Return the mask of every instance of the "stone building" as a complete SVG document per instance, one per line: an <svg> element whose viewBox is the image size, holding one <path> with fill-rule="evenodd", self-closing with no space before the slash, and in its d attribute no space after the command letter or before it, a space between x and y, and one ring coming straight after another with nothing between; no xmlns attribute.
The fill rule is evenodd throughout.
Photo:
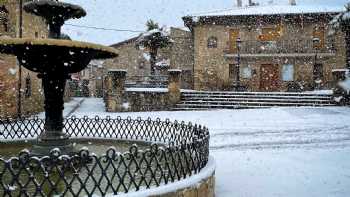
<svg viewBox="0 0 350 197"><path fill-rule="evenodd" d="M184 23L192 31L194 42L194 90L235 90L258 91L300 91L332 87L332 69L345 68L345 59L344 36L340 31L329 37L329 21L337 14L344 10L342 6L334 7L318 5L313 6L299 5L290 0L288 5L276 5L260 6L254 5L222 11L211 12L183 17ZM240 0L237 5L242 5Z"/></svg>
<svg viewBox="0 0 350 197"><path fill-rule="evenodd" d="M18 87L19 69L17 59L13 56L2 54L0 54L0 116L15 116L17 112ZM41 81L37 78L35 74L22 67L21 78L22 82L21 93L21 105L23 115L27 115L42 111L43 103L43 95L41 89ZM15 0L11 1L0 1L0 37L19 37L20 31L19 32L20 24L20 9L19 1ZM28 14L23 11L22 24L22 37L27 38L46 38L48 34L45 22L39 17Z"/></svg>
<svg viewBox="0 0 350 197"><path fill-rule="evenodd" d="M171 27L170 30L170 37L173 41L172 45L166 48L159 50L156 65L156 75L161 76L157 79L163 80L163 77L166 77L168 69L182 69L182 88L186 88L189 89L193 87L193 47L192 34L187 30ZM148 78L151 78L150 73L150 67L149 56L147 50L141 50L135 47L138 36L110 46L118 50L119 57L109 60L104 63L104 68L107 72L110 69L123 69L127 70L127 79L128 83L147 83Z"/></svg>
<svg viewBox="0 0 350 197"><path fill-rule="evenodd" d="M104 61L98 60L94 60L89 63L89 64L86 69L82 70L80 73L80 78L79 76L80 81L87 81L87 87L89 92L89 96L94 97L102 97L103 95L103 80L104 70L103 65Z"/></svg>

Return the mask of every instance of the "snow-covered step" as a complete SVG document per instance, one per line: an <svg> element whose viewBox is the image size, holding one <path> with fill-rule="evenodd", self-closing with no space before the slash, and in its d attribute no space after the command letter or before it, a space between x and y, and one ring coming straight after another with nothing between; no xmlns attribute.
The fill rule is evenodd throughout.
<svg viewBox="0 0 350 197"><path fill-rule="evenodd" d="M182 93L181 100L176 106L173 110L182 110L205 109L226 109L261 108L267 108L276 106L281 107L286 107L290 106L295 107L318 107L335 106L335 103L332 98L330 94L299 93L270 92L215 92L193 91L189 92L187 91Z"/></svg>
<svg viewBox="0 0 350 197"><path fill-rule="evenodd" d="M280 101L287 102L306 103L332 103L332 101L325 99L305 99L301 98L297 99L281 98L280 99L276 98L229 98L203 97L193 97L189 98L183 100L185 101L198 101L207 102L224 101L228 102L251 101L271 102L275 102L277 101L282 102Z"/></svg>
<svg viewBox="0 0 350 197"><path fill-rule="evenodd" d="M243 105L248 106L246 105L255 106L334 106L333 104L329 104L309 103L303 103L283 102L265 102L247 101L243 101L239 102L233 101L234 102L218 101L184 101L180 103L180 105L183 104L191 105L198 104L210 106L213 105L224 105L222 106L229 105Z"/></svg>
<svg viewBox="0 0 350 197"><path fill-rule="evenodd" d="M183 91L182 94L205 94L216 95L220 94L225 95L279 95L298 96L332 96L332 94L331 92L327 93L315 93L309 92L311 93L295 92L239 92L221 91Z"/></svg>
<svg viewBox="0 0 350 197"><path fill-rule="evenodd" d="M302 99L300 98L307 99L323 99L327 100L332 98L332 96L327 96L329 95L324 96L316 95L308 95L304 96L298 95L290 95L292 96L286 95L232 95L220 94L216 95L206 94L182 94L182 97L185 98L194 98L192 97L199 98L279 98L298 99Z"/></svg>

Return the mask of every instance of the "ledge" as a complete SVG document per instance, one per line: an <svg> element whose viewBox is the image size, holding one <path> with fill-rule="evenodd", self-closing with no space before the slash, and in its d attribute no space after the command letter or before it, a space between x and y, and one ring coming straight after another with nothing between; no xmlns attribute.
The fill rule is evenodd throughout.
<svg viewBox="0 0 350 197"><path fill-rule="evenodd" d="M210 156L207 165L197 174L193 175L188 178L178 181L157 187L140 191L124 194L112 195L108 195L105 197L141 197L139 196L145 197L158 196L156 197L167 196L165 197L177 196L212 197L214 196L214 186L215 188L214 180L215 168L216 166L214 158ZM212 183L213 188L209 188ZM187 192L189 194L183 194ZM194 194L192 193L197 193L198 195ZM198 191L193 191L193 189L196 190ZM203 191L205 188L206 192ZM211 190L210 192L206 190ZM207 187L204 186L207 185ZM205 194L205 196L202 195Z"/></svg>
<svg viewBox="0 0 350 197"><path fill-rule="evenodd" d="M242 58L247 57L245 58L254 57L315 57L315 53L272 53L270 54L240 54L241 59ZM316 55L320 58L325 57L334 57L335 55L335 53L319 53ZM224 54L224 57L229 58L237 58L237 54Z"/></svg>
<svg viewBox="0 0 350 197"><path fill-rule="evenodd" d="M126 88L126 91L129 92L149 92L160 93L164 93L168 92L168 88Z"/></svg>

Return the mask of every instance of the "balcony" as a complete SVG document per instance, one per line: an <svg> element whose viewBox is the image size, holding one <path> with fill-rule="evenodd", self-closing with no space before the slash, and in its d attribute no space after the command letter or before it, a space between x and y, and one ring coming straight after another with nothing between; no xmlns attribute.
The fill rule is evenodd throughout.
<svg viewBox="0 0 350 197"><path fill-rule="evenodd" d="M312 40L280 40L276 41L241 41L240 54L242 57L247 56L306 56L314 56L316 49L318 54L326 56L333 56L336 51L333 43L330 42L326 43L325 42L323 47L317 47L317 49L314 48ZM233 50L229 48L229 44L228 42L227 47L224 51L225 57L237 56L237 49Z"/></svg>

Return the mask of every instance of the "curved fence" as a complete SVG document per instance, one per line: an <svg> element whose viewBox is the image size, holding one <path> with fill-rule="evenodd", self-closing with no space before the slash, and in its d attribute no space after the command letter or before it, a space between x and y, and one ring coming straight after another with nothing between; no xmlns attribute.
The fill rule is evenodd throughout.
<svg viewBox="0 0 350 197"><path fill-rule="evenodd" d="M115 195L163 185L180 180L197 173L207 164L209 155L209 133L207 128L196 125L175 122L146 119L148 120L126 118L119 118L113 119L108 117L103 119L98 117L92 118L77 118L73 117L65 120L65 132L73 138L97 138L121 140L132 140L152 142L148 149L142 151L135 145L131 146L127 152L119 153L112 147L108 149L104 155L98 156L83 148L73 156L61 155L59 150L52 150L50 155L39 158L30 155L29 151L23 151L8 159L0 157L0 196L94 196L105 196L110 193ZM0 119L0 141L19 140L26 140L36 138L43 130L44 120L37 118L31 119Z"/></svg>

